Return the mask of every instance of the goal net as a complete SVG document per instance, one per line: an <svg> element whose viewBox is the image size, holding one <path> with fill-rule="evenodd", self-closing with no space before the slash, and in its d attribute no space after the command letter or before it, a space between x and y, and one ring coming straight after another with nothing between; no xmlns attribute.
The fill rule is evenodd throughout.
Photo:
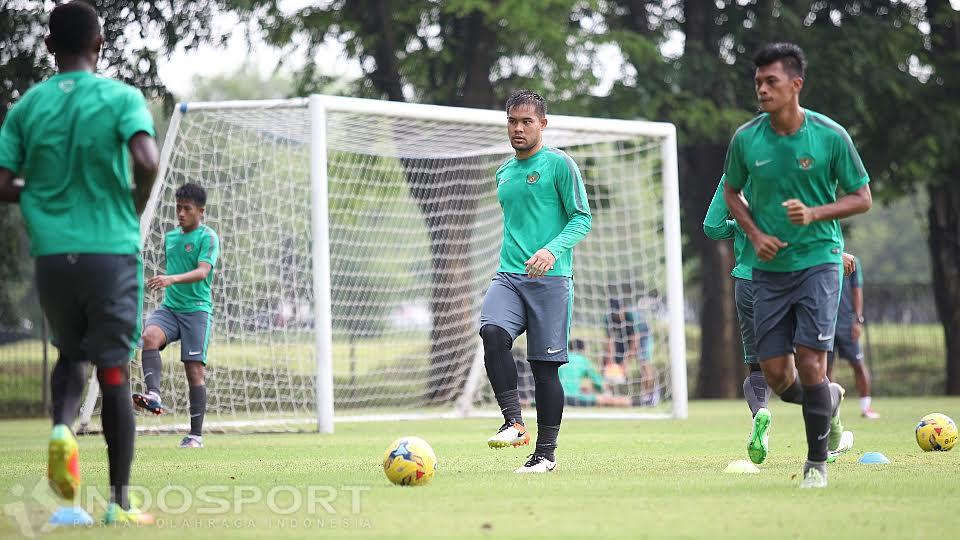
<svg viewBox="0 0 960 540"><path fill-rule="evenodd" d="M174 113L163 148L161 173L142 223L145 277L164 272L163 234L176 226L174 191L185 182L197 182L208 191L205 222L221 236L221 253L213 282L214 322L207 366L207 430L331 430L334 420L499 414L484 373L478 326L480 303L496 269L502 236L502 214L496 198L494 172L511 154L503 112L319 96L297 100L184 104ZM668 124L550 116L544 142L567 152L580 166L594 217L592 232L575 249L575 303L570 336L583 344L582 352L606 379L605 394L628 398L629 407L568 407L564 415L686 416L686 387L674 128ZM189 402L178 342L164 349L163 400L170 410L161 417L140 417L141 430L187 429ZM520 370L520 394L532 399L532 384L525 361L525 340L522 336L512 348ZM162 303L162 293L146 292L144 317ZM95 394L88 397L83 421L95 416ZM142 389L140 365L132 366L133 389ZM628 350L621 370L608 351ZM612 314L611 299L623 306L619 315ZM634 336L621 345L610 336Z"/></svg>

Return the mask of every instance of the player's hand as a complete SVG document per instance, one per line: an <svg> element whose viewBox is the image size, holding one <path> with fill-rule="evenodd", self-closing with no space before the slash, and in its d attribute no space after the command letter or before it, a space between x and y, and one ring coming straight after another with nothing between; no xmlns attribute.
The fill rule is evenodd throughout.
<svg viewBox="0 0 960 540"><path fill-rule="evenodd" d="M856 261L855 257L851 254L844 252L842 255L842 261L844 273L844 276L849 276L855 271L856 267Z"/></svg>
<svg viewBox="0 0 960 540"><path fill-rule="evenodd" d="M529 277L534 278L538 278L544 276L549 270L553 269L556 259L554 255L549 250L542 248L535 253L532 257L525 262L526 270Z"/></svg>
<svg viewBox="0 0 960 540"><path fill-rule="evenodd" d="M147 280L147 287L152 290L158 290L166 287L174 283L172 277L164 275L157 275Z"/></svg>
<svg viewBox="0 0 960 540"><path fill-rule="evenodd" d="M778 238L761 232L758 232L749 238L760 261L770 261L775 257L779 250L789 245Z"/></svg>
<svg viewBox="0 0 960 540"><path fill-rule="evenodd" d="M863 327L862 323L858 321L854 321L851 332L851 337L854 342L858 341L860 338L862 333Z"/></svg>
<svg viewBox="0 0 960 540"><path fill-rule="evenodd" d="M803 202L798 199L790 199L782 203L782 206L786 208L789 220L796 225L808 225L814 221L814 217L812 209L806 206Z"/></svg>

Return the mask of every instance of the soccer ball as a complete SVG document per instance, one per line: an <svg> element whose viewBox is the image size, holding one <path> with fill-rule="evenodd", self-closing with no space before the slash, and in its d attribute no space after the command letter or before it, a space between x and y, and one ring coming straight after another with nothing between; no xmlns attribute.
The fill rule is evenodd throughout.
<svg viewBox="0 0 960 540"><path fill-rule="evenodd" d="M932 413L923 417L918 424L916 428L916 437L918 445L925 451L949 451L956 443L958 436L958 429L954 421L945 415L940 413Z"/></svg>
<svg viewBox="0 0 960 540"><path fill-rule="evenodd" d="M434 476L437 462L434 451L426 441L418 437L412 436L397 438L384 452L383 467L387 478L394 484L405 486L417 486L424 485L430 482Z"/></svg>

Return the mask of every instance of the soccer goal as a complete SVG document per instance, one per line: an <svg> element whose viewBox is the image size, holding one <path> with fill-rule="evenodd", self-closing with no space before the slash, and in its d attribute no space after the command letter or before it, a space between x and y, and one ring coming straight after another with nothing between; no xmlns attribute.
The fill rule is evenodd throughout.
<svg viewBox="0 0 960 540"><path fill-rule="evenodd" d="M209 353L207 430L332 431L335 421L498 415L485 375L478 326L480 303L497 265L503 229L493 173L511 154L503 112L314 95L306 99L181 104L173 114L162 152L161 172L141 224L145 275L150 276L164 270L163 233L176 226L174 190L185 182L198 182L209 191L205 222L219 233L222 246L213 287L214 327ZM605 393L634 397L632 408L568 407L564 416L686 417L687 392L675 129L671 124L550 115L544 142L567 151L580 166L594 216L592 233L575 249L575 305L570 338L583 340L584 353L610 381ZM163 399L172 411L158 418L142 416L138 423L145 430L186 429L188 396L177 343L164 350ZM635 336L638 351L619 372L616 366L603 370L611 334ZM81 422L96 421L96 392L86 399ZM514 346L524 392L525 341L522 337ZM162 296L147 292L143 315L157 308ZM626 317L611 317L611 298L625 307ZM140 388L140 366L133 364L134 389Z"/></svg>

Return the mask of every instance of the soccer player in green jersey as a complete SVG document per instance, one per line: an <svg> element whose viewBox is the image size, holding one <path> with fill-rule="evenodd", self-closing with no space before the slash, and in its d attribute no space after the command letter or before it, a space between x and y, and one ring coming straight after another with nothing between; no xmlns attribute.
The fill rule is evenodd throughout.
<svg viewBox="0 0 960 540"><path fill-rule="evenodd" d="M535 450L517 473L547 473L556 467L555 452L564 404L564 394L557 370L567 360L567 347L573 300L573 248L591 229L592 217L579 168L566 153L543 144L542 131L547 126L546 105L542 97L533 92L524 90L513 93L506 102L507 132L515 154L495 172L497 195L503 212L504 228L499 267L484 298L480 316L480 333L483 344L486 371L504 418L504 424L487 442L493 448L529 444L530 437L521 417L517 370L511 352L513 342L524 331L527 336L527 357L534 377L538 432Z"/></svg>
<svg viewBox="0 0 960 540"><path fill-rule="evenodd" d="M838 356L848 361L854 373L854 378L860 397L861 417L872 419L879 419L879 414L874 411L871 405L871 392L870 375L859 340L863 330L864 319L863 302L863 277L860 261L856 258L854 271L844 278L841 293L841 299L838 313L835 349L828 353L827 377L833 381L834 360Z"/></svg>
<svg viewBox="0 0 960 540"><path fill-rule="evenodd" d="M59 73L28 90L9 112L0 131L0 200L20 204L36 263L36 283L40 302L60 355L50 377L53 431L49 444L48 474L52 489L69 501L76 497L80 483L78 446L70 427L75 421L85 382L86 362L93 362L102 393L101 415L108 456L111 499L104 521L149 524L154 519L131 505L127 492L135 440L135 419L129 396L129 364L139 326L142 289L138 214L146 204L159 164L152 119L142 94L131 86L94 74L103 40L96 10L87 3L75 1L57 6L50 14L47 48L54 56ZM56 513L52 523L93 523L84 510L69 508L74 513ZM14 182L15 174L25 179L22 186ZM134 179L129 178L132 159Z"/></svg>
<svg viewBox="0 0 960 540"><path fill-rule="evenodd" d="M204 188L188 182L175 192L178 227L166 233L164 241L167 273L151 277L146 283L151 290L165 289L163 304L149 316L142 338L143 349L141 358L147 394L133 393L133 404L159 415L164 411L160 396L161 380L161 350L174 341L181 341L181 354L189 389L190 433L181 440L180 448L203 448L202 428L206 407L205 367L212 326L212 308L211 287L214 275L213 269L219 256L219 239L213 229L202 223L207 195Z"/></svg>
<svg viewBox="0 0 960 540"><path fill-rule="evenodd" d="M755 327L758 359L768 384L785 401L802 404L808 449L800 488L827 487L826 463L829 451L839 447L843 433L838 412L844 389L826 379L826 355L833 345L840 291L843 242L838 219L867 211L872 204L868 175L850 137L842 127L822 114L799 107L799 96L804 83L805 58L801 49L794 44L777 43L766 46L754 57L756 93L763 113L739 128L730 143L725 164L724 199L731 214L743 230L753 249L745 250L743 261L753 269ZM750 181L750 207L739 195ZM836 196L838 186L846 195Z"/></svg>
<svg viewBox="0 0 960 540"><path fill-rule="evenodd" d="M743 231L730 216L723 196L724 178L721 177L703 223L703 229L706 236L714 240L733 239L734 255L736 264L731 273L735 283L734 293L742 343L744 360L750 371L743 383L743 392L753 419L753 424L747 445L748 455L753 463L762 464L769 453L769 431L772 424L772 415L767 407L770 390L757 359L756 339L754 325L754 290L752 280L753 269L743 262L743 255L748 241ZM840 445L829 455L833 459L853 448L853 433L848 431L843 433L843 439ZM844 274L853 272L853 256L843 253ZM741 192L746 197L749 192L749 182Z"/></svg>

